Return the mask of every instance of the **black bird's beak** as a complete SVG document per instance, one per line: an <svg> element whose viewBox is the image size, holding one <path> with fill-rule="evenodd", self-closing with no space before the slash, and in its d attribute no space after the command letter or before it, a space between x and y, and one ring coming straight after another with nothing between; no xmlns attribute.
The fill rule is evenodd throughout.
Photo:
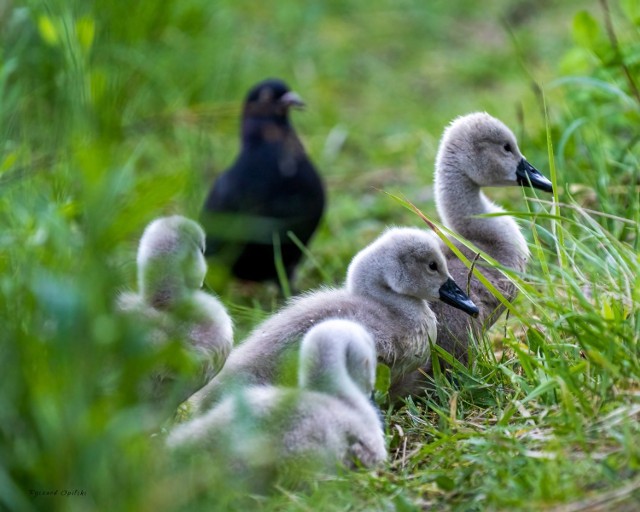
<svg viewBox="0 0 640 512"><path fill-rule="evenodd" d="M301 97L297 93L293 91L289 91L283 95L280 99L280 103L287 107L296 107L301 108L305 106L305 104Z"/></svg>
<svg viewBox="0 0 640 512"><path fill-rule="evenodd" d="M445 303L463 311L472 316L477 317L479 313L479 309L457 284L450 278L440 287L439 292L440 300Z"/></svg>
<svg viewBox="0 0 640 512"><path fill-rule="evenodd" d="M543 175L525 159L523 157L519 163L516 170L517 181L520 186L528 186L542 190L546 192L553 192L552 182Z"/></svg>

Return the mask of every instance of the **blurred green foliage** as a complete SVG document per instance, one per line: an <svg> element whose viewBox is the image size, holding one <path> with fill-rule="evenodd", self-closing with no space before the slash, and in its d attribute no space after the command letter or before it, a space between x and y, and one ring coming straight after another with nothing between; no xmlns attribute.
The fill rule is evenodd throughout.
<svg viewBox="0 0 640 512"><path fill-rule="evenodd" d="M0 341L0 508L12 510L200 510L246 508L326 510L506 509L537 509L568 501L597 500L619 485L627 491L610 495L610 502L638 497L637 401L640 282L638 275L640 63L640 13L636 0L602 2L502 0L489 2L331 1L319 3L177 0L132 3L95 0L49 0L0 3ZM154 366L175 361L175 351L149 352L136 326L113 315L114 297L135 282L135 246L145 224L158 215L174 212L196 217L208 185L237 154L239 104L249 86L270 75L285 78L310 105L293 121L327 181L330 203L327 217L311 248L298 283L302 289L341 282L350 257L388 224L420 224L419 219L381 191L403 195L433 216L432 167L440 132L453 116L484 109L513 126L528 157L540 170L554 169L561 208L523 197L519 190L490 192L520 216L534 254L529 276L512 276L522 288L517 317L502 320L478 346L469 365L435 377L437 393L386 415L393 458L384 469L317 482L304 494L277 492L269 498L244 497L240 486L224 478L224 463L202 454L191 462L168 460L163 450L163 429L169 428L172 415L140 400L139 385ZM237 322L238 339L279 304L267 289L246 294L231 284L218 290ZM33 497L29 491L86 490L83 497Z"/></svg>

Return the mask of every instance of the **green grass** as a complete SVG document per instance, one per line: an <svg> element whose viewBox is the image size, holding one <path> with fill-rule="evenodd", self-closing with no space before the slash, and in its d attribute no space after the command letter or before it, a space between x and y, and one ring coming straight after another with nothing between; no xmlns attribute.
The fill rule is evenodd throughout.
<svg viewBox="0 0 640 512"><path fill-rule="evenodd" d="M0 510L213 510L259 508L267 510L635 510L640 500L640 261L638 255L640 215L640 96L640 11L633 0L545 2L498 0L491 2L333 1L304 6L288 1L268 3L188 0L147 3L49 0L0 5L0 376ZM528 159L555 182L554 198L514 189L488 192L517 216L531 245L532 260L526 275L509 274L522 292L512 308L473 348L469 364L434 373L435 391L394 410L384 405L391 458L382 469L319 479L304 492L278 488L270 497L247 496L240 485L225 478L223 462L206 458L189 462L168 460L162 449L162 430L171 427L163 414L138 398L138 383L151 368L175 356L171 351L150 355L135 329L112 314L116 293L135 284L135 245L145 225L160 214L177 213L197 217L207 186L237 153L239 104L248 86L267 76L282 76L307 100L308 110L294 115L295 125L326 180L331 203L296 283L301 290L341 283L350 258L389 224L425 226L421 219L389 194L404 198L435 220L432 187L433 161L442 129L453 117L474 110L486 110L512 126ZM238 340L280 304L273 288L258 288L249 292L211 272L207 283L219 293L237 323ZM62 497L62 490L86 490L86 496ZM32 496L30 491L56 491L59 496ZM434 357L451 363L449 355L436 348Z"/></svg>

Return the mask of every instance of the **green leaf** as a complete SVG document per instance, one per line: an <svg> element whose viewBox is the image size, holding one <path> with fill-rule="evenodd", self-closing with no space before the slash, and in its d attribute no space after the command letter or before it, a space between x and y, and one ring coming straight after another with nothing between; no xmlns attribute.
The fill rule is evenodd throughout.
<svg viewBox="0 0 640 512"><path fill-rule="evenodd" d="M406 497L400 494L394 498L393 502L395 506L395 512L415 512L421 510L417 506L409 501Z"/></svg>
<svg viewBox="0 0 640 512"><path fill-rule="evenodd" d="M95 34L95 22L92 18L85 16L76 21L76 31L79 43L85 52L88 52L92 45L94 40Z"/></svg>
<svg viewBox="0 0 640 512"><path fill-rule="evenodd" d="M600 39L600 28L596 19L587 11L579 11L575 16L573 22L573 37L578 44L586 48L593 49L594 47L594 43Z"/></svg>
<svg viewBox="0 0 640 512"><path fill-rule="evenodd" d="M530 349L534 353L538 353L543 346L545 342L545 338L542 332L535 328L529 328L526 333L527 343Z"/></svg>
<svg viewBox="0 0 640 512"><path fill-rule="evenodd" d="M56 46L59 42L60 38L57 30L51 18L43 15L38 18L38 29L40 33L42 39L50 46Z"/></svg>
<svg viewBox="0 0 640 512"><path fill-rule="evenodd" d="M640 26L640 2L637 0L620 0L620 6L626 17L628 17L635 25Z"/></svg>
<svg viewBox="0 0 640 512"><path fill-rule="evenodd" d="M566 52L561 59L559 65L559 69L562 75L588 75L591 71L592 67L596 61L595 60L592 53L586 49L581 47L575 46Z"/></svg>
<svg viewBox="0 0 640 512"><path fill-rule="evenodd" d="M376 373L375 390L379 392L384 394L388 393L391 383L391 373L390 368L386 365L378 362L376 369Z"/></svg>
<svg viewBox="0 0 640 512"><path fill-rule="evenodd" d="M455 487L455 482L450 478L446 476L442 475L439 475L435 480L436 484L443 490L448 491L453 491Z"/></svg>
<svg viewBox="0 0 640 512"><path fill-rule="evenodd" d="M615 316L614 312L611 306L610 299L606 298L603 302L601 311L602 315L605 320L612 320L616 317Z"/></svg>

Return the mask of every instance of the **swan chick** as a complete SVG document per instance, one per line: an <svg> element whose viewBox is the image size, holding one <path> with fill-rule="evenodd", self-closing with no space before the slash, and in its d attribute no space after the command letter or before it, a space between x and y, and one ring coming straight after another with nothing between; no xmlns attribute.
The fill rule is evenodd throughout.
<svg viewBox="0 0 640 512"><path fill-rule="evenodd" d="M436 157L435 172L435 193L437 209L441 219L448 228L469 240L504 266L519 271L525 270L529 253L527 243L517 223L511 216L477 217L482 215L503 213L503 209L488 199L481 189L485 187L526 186L552 193L552 183L528 162L521 152L514 134L503 122L484 112L477 112L456 118L444 131ZM470 277L469 296L479 308L477 320L434 302L433 310L438 321L438 344L463 362L467 362L470 336L477 337L494 323L504 310L502 303L475 277ZM508 300L513 300L517 293L515 286L498 270L479 261L476 266ZM445 247L444 252L449 270L456 282L468 282L469 270L451 250ZM402 396L411 393L421 393L425 387L420 371L405 377L393 391ZM462 245L457 246L468 258L473 259L476 255ZM431 370L430 361L421 369L428 374Z"/></svg>
<svg viewBox="0 0 640 512"><path fill-rule="evenodd" d="M386 460L387 454L383 429L378 410L370 400L375 381L376 353L373 339L361 325L348 320L330 319L316 325L307 332L301 343L299 359L298 388L288 388L265 385L246 387L231 393L206 414L177 427L168 437L167 444L172 449L204 448L210 450L221 450L230 456L231 465L243 473L271 475L288 466L333 472L340 466L350 468L375 466Z"/></svg>
<svg viewBox="0 0 640 512"><path fill-rule="evenodd" d="M147 226L140 240L137 255L138 292L125 292L118 297L117 308L148 328L150 342L158 347L176 339L201 362L202 374L192 385L191 392L187 391L183 399L214 375L224 364L233 344L233 324L226 310L219 300L201 290L207 269L204 257L205 234L199 224L183 216L176 215L156 219ZM165 384L173 378L160 369L155 377L153 396L165 395Z"/></svg>
<svg viewBox="0 0 640 512"><path fill-rule="evenodd" d="M503 212L504 210L490 201L481 191L481 187L528 186L552 193L552 183L529 163L519 149L515 135L504 123L486 113L473 113L455 119L445 130L441 140L436 158L435 189L437 211L446 226L472 241L476 241L485 249L496 253L499 261L514 264L516 268L523 268L522 259L528 257L528 248L518 226L512 218L507 216L500 217L476 218L477 215Z"/></svg>
<svg viewBox="0 0 640 512"><path fill-rule="evenodd" d="M255 328L247 340L231 353L223 370L211 381L188 400L195 411L206 409L216 400L222 389L235 382L259 384L274 383L282 373L284 362L292 351L298 350L301 339L314 325L328 318L340 318L354 321L364 327L374 339L379 360L390 367L392 380L419 367L427 361L430 355L430 343L436 343L436 319L427 302L444 300L470 314L477 314L477 308L451 278L437 236L420 228L389 228L377 239L354 257L349 266L345 286L337 289L322 289L294 299L278 313Z"/></svg>

